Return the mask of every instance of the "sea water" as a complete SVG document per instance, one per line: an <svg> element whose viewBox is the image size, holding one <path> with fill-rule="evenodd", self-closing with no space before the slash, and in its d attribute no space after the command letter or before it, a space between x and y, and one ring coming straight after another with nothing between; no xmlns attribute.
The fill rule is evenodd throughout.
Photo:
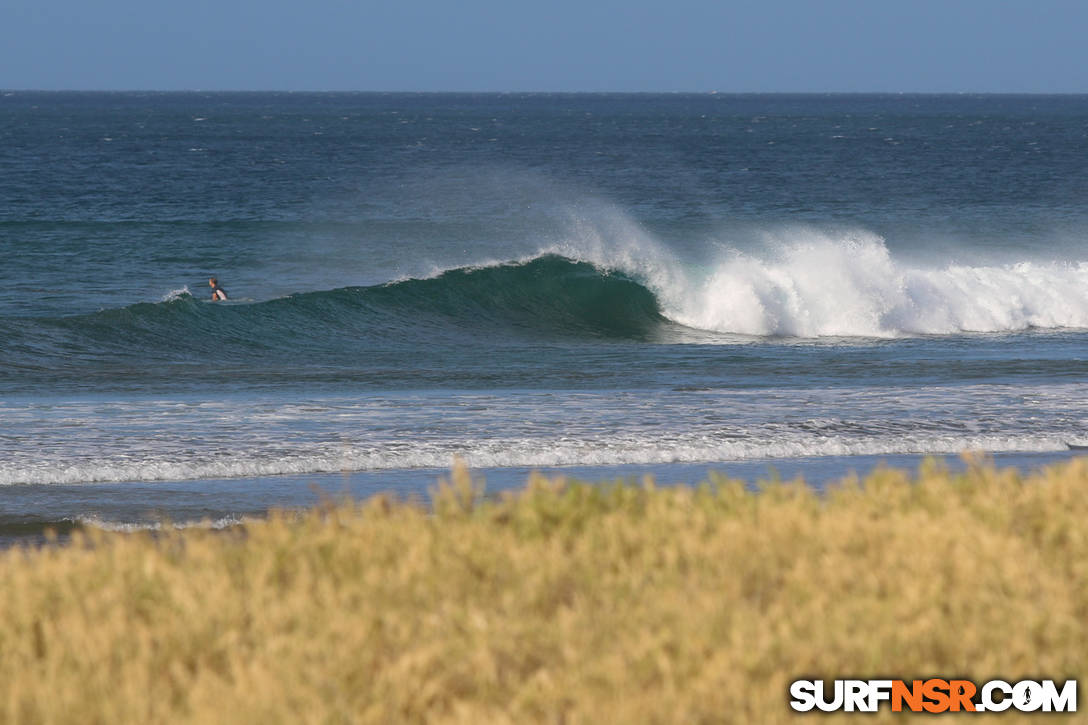
<svg viewBox="0 0 1088 725"><path fill-rule="evenodd" d="M271 506L304 506L326 493L421 495L459 457L498 488L520 484L531 470L559 471L594 480L651 473L666 481L696 482L713 470L747 478L803 474L816 484L887 462L913 466L924 456L979 451L1022 468L1072 456L1088 439L1088 96L371 94L325 93L54 93L0 92L0 536L10 539L82 521L124 528L163 520L229 522ZM207 279L216 275L231 301L212 304Z"/></svg>

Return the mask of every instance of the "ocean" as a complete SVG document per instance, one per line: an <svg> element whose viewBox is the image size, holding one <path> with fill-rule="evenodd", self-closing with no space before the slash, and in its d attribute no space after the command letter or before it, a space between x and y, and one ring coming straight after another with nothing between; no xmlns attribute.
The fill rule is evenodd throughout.
<svg viewBox="0 0 1088 725"><path fill-rule="evenodd" d="M384 491L421 498L458 457L497 490L522 484L533 469L599 481L653 474L659 481L697 483L713 471L750 480L803 474L813 486L886 463L915 467L927 455L960 467L959 454L974 450L1025 469L1075 456L1088 431L1088 96L610 94L88 93L0 92L0 542L22 541L89 523L119 529L176 525L223 526L268 510ZM210 302L212 274L229 294L228 302Z"/></svg>

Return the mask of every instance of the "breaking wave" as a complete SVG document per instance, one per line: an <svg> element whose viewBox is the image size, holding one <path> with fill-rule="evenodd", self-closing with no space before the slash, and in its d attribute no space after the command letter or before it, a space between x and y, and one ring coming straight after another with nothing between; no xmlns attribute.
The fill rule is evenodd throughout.
<svg viewBox="0 0 1088 725"><path fill-rule="evenodd" d="M911 264L895 259L881 238L867 233L833 235L811 232L765 245L759 252L723 250L714 261L693 264L648 241L619 249L588 245L548 248L524 259L448 269L426 278L402 279L379 285L303 293L262 302L214 304L196 300L184 289L171 291L163 300L79 316L0 319L0 333L7 343L0 356L10 369L46 368L57 359L110 360L136 354L145 363L182 359L250 360L274 353L356 355L384 344L409 346L560 339L609 339L714 342L716 335L779 338L877 338L1088 328L1088 262L1024 261L999 265Z"/></svg>

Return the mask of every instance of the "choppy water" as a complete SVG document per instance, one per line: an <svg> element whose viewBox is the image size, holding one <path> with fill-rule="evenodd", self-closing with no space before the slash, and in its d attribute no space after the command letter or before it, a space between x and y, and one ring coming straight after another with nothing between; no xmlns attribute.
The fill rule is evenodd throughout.
<svg viewBox="0 0 1088 725"><path fill-rule="evenodd" d="M421 491L456 454L502 483L532 468L570 467L583 475L749 470L751 465L836 470L902 457L980 449L1024 463L1059 457L1088 435L1088 96L899 96L216 94L16 93L0 96L0 529L84 518L118 526L146 520L151 510L220 519L304 500L295 483L333 472L375 486ZM231 296L228 303L210 303L206 278L215 273ZM117 503L118 486L132 486L133 498Z"/></svg>

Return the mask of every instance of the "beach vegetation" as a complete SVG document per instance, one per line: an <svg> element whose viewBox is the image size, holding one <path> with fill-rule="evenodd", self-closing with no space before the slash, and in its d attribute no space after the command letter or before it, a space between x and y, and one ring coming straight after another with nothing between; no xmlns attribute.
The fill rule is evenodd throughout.
<svg viewBox="0 0 1088 725"><path fill-rule="evenodd" d="M678 722L770 723L790 721L788 683L797 679L962 677L977 682L1037 678L1088 679L1088 457L1028 474L976 462L957 474L932 461L915 472L885 469L817 491L798 481L751 486L718 476L696 487L637 481L594 485L533 476L523 490L490 496L465 468L457 468L426 505L379 495L364 501L333 501L306 511L280 511L221 532L199 527L124 533L85 528L64 542L0 551L0 723L338 722L591 723ZM868 721L903 718L886 710ZM1004 723L1030 717L1009 712Z"/></svg>

